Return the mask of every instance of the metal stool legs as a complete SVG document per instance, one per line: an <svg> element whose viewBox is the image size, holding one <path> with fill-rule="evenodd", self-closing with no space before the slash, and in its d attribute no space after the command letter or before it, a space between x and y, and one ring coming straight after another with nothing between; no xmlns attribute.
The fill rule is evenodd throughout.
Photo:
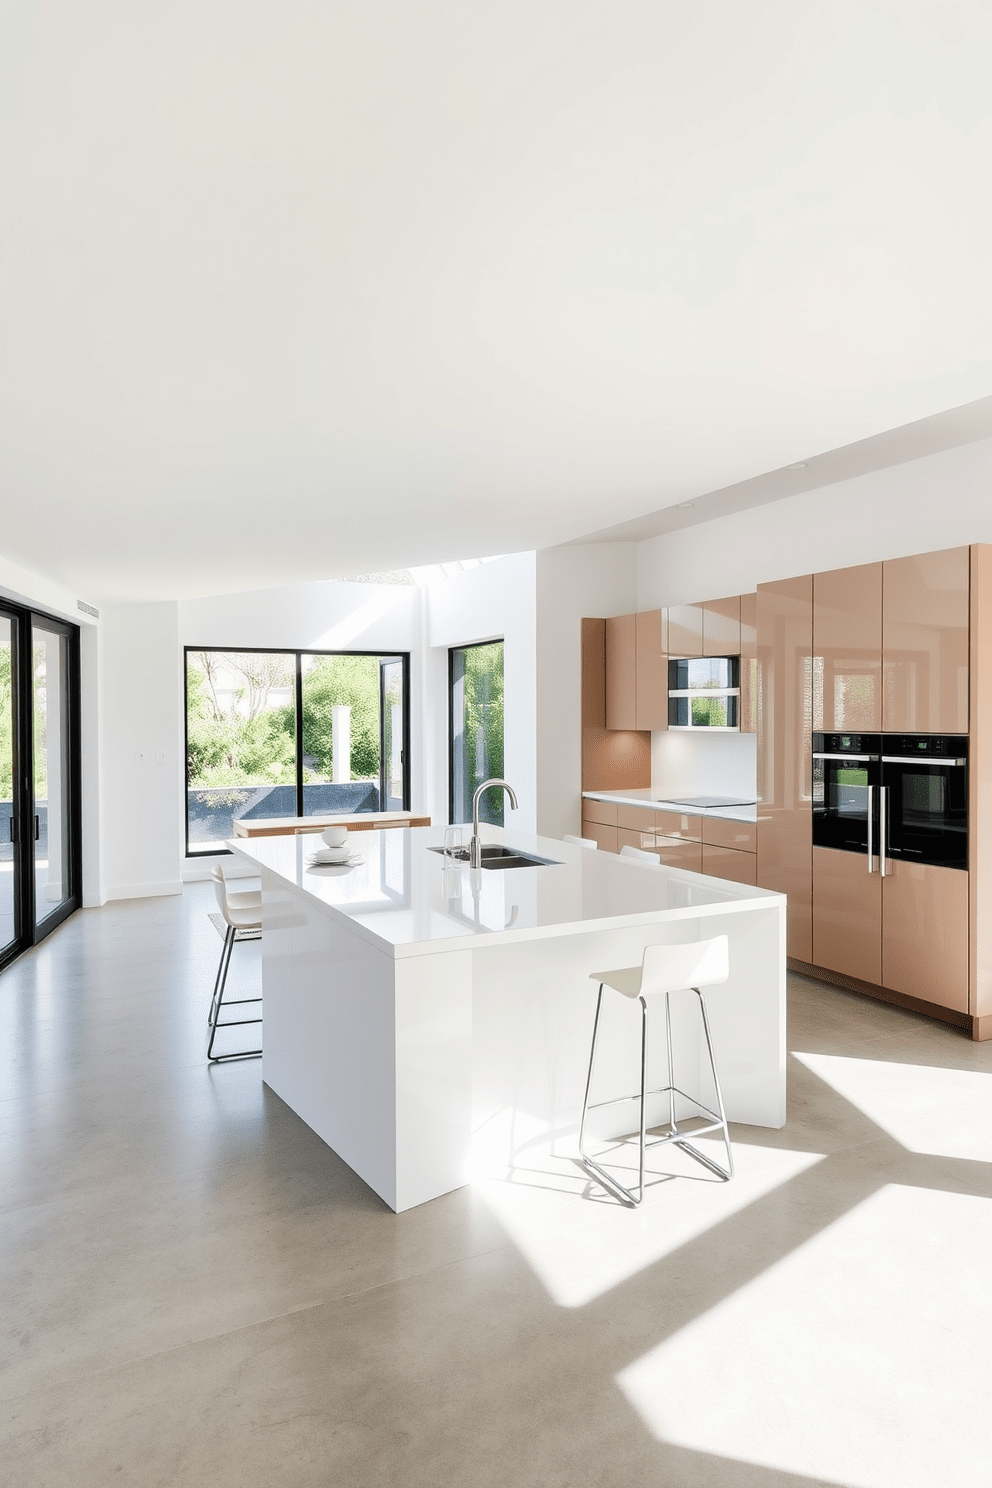
<svg viewBox="0 0 992 1488"><path fill-rule="evenodd" d="M671 1024L670 994L665 993L665 1006L668 1085L652 1091L646 1091L648 1009L645 997L639 997L642 1012L641 1027L640 1089L638 1094L590 1104L591 1085L597 1045L604 984L600 983L598 992L587 1078L581 1116L578 1144L581 1162L613 1195L631 1206L638 1206L644 1197L645 1148L672 1142L726 1182L733 1176L733 1160L728 1126L714 1056L704 997L699 988L690 988L697 994L717 1102L718 1112L711 1111L695 1098L674 1085L674 1067ZM636 1191L623 1186L587 1154L585 1147L585 1125L588 1111L633 1099L639 1099L639 1149L638 1182ZM701 1114L710 1118L710 1124L696 1129L690 1134L695 1137L718 1130L723 1134L727 1163L726 1169L698 1150L680 1131L676 1120L675 1107L676 1095L693 1104ZM646 1141L646 1096L656 1094L669 1094L669 1131L651 1142Z"/></svg>
<svg viewBox="0 0 992 1488"><path fill-rule="evenodd" d="M231 1007L261 1002L261 997L224 1000L224 994L231 957L237 933L236 926L228 925L221 954L208 1020L210 1032L207 1054L209 1062L223 1062L229 1060L261 1056L262 1048L223 1054L214 1054L213 1049L218 1029L263 1022L261 1018L218 1021L222 1006Z"/></svg>

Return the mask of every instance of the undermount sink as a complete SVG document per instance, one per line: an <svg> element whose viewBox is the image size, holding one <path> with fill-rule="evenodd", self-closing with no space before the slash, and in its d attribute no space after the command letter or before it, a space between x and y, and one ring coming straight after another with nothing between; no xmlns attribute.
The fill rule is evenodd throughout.
<svg viewBox="0 0 992 1488"><path fill-rule="evenodd" d="M512 848L497 844L488 844L481 847L482 868L492 870L551 865L556 865L559 861L532 855ZM469 848L459 848L451 855L460 864L467 864L469 860ZM435 846L428 850L444 855L444 848Z"/></svg>

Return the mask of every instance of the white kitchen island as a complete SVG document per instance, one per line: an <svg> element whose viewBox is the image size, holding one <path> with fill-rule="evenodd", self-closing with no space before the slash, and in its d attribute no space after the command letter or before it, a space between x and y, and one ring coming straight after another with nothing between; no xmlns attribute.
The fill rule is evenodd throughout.
<svg viewBox="0 0 992 1488"><path fill-rule="evenodd" d="M706 993L726 1109L731 1121L779 1128L785 1121L785 898L778 894L516 832L510 827L505 841L553 864L506 870L449 868L435 851L444 833L432 828L368 832L358 845L365 862L351 868L315 868L309 862L320 840L301 836L231 841L231 850L259 867L263 889L263 1080L397 1212L461 1186L480 1165L517 1164L538 1143L574 1156L597 987L588 978L594 970L639 963L645 945L729 935L730 980ZM637 1088L639 1007L613 995L606 1000L594 1100ZM675 1018L676 1082L710 1100L697 1020L688 1006ZM636 1104L599 1114L599 1135L620 1135L636 1126ZM664 1033L653 1048L650 1084L664 1084ZM503 841L502 829L484 828L485 841Z"/></svg>

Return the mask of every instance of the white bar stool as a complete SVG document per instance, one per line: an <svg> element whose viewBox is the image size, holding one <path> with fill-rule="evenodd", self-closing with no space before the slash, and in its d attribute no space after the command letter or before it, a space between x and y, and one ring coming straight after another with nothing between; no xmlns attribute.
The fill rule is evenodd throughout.
<svg viewBox="0 0 992 1488"><path fill-rule="evenodd" d="M209 1062L222 1062L226 1060L261 1056L262 1048L221 1055L213 1054L217 1029L263 1022L260 1018L219 1021L221 1006L231 1007L262 1001L261 997L224 1000L224 993L232 950L239 930L261 930L261 889L235 892L229 888L228 883L244 879L247 875L240 867L223 863L213 866L212 875L217 902L226 926L226 931L208 1017L210 1032L207 1054Z"/></svg>
<svg viewBox="0 0 992 1488"><path fill-rule="evenodd" d="M729 1131L713 1053L710 1030L701 987L725 982L729 974L728 937L724 935L696 943L646 946L641 966L592 973L590 978L599 984L589 1064L579 1134L579 1152L582 1163L613 1195L634 1206L643 1199L645 1147L672 1142L727 1182L734 1173ZM604 985L641 1004L642 1020L640 1081L639 1176L637 1193L622 1186L585 1152L585 1130L587 1111L636 1099L635 1095L589 1104ZM711 1111L695 1097L675 1086L671 1023L671 995L691 991L697 996L719 1110ZM664 995L668 1070L668 1085L652 1091L645 1091L649 1002ZM676 1095L692 1103L702 1115L710 1118L710 1123L691 1132L694 1138L712 1131L722 1130L728 1164L725 1169L692 1145L679 1129L674 1112ZM665 1135L646 1143L645 1095L669 1094L669 1130Z"/></svg>
<svg viewBox="0 0 992 1488"><path fill-rule="evenodd" d="M562 841L566 843L583 847L590 850L596 850L598 847L598 842L594 839L589 839L571 834L564 834Z"/></svg>

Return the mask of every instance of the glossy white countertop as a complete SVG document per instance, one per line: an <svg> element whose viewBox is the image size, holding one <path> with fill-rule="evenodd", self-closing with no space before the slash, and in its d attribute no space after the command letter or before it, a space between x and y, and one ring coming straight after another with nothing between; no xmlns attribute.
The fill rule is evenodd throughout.
<svg viewBox="0 0 992 1488"><path fill-rule="evenodd" d="M640 806L673 811L683 815L717 818L748 823L757 823L759 808L757 804L747 806L707 808L693 807L671 800L653 788L634 788L622 791L607 791L583 790L582 797L623 805ZM718 794L720 792L699 790L695 795Z"/></svg>
<svg viewBox="0 0 992 1488"><path fill-rule="evenodd" d="M505 842L523 851L556 861L551 865L503 870L446 868L442 856L428 849L443 842L443 828L396 829L363 833L356 849L365 861L351 868L314 867L309 861L321 842L313 835L231 840L227 845L237 855L331 915L345 920L356 934L392 956L420 955L490 944L518 942L589 930L744 911L785 902L783 896L771 891L579 847L517 831L484 826L483 841Z"/></svg>

